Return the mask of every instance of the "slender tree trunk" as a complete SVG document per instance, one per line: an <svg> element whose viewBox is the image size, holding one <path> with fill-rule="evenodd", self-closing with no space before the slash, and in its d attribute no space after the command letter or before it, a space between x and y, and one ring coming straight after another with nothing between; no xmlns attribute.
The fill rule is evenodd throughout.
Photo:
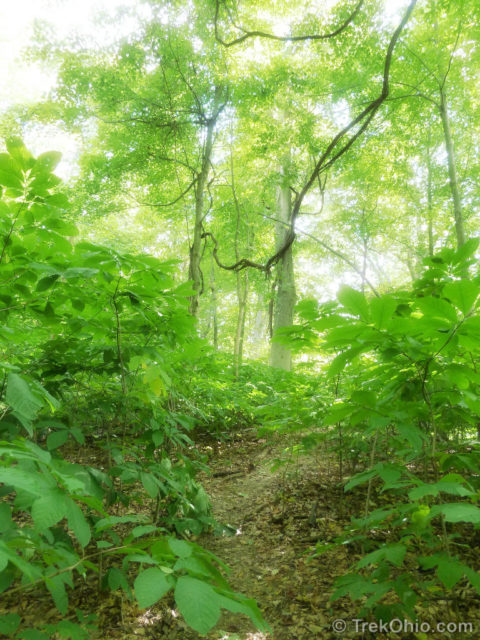
<svg viewBox="0 0 480 640"><path fill-rule="evenodd" d="M449 179L451 192L453 201L457 246L460 247L465 243L465 238L464 223L461 198L459 190L458 183L455 152L451 132L447 98L443 87L440 91L440 112L447 155Z"/></svg>
<svg viewBox="0 0 480 640"><path fill-rule="evenodd" d="M195 188L195 215L192 244L190 248L189 279L193 281L193 286L195 293L190 300L190 311L192 315L196 315L198 310L199 298L203 291L203 277L201 269L203 221L205 216L205 194L210 171L213 146L214 131L221 99L221 90L217 87L215 90L215 96L213 108L213 115L208 121L204 146L202 156L202 162L200 171L197 177Z"/></svg>
<svg viewBox="0 0 480 640"><path fill-rule="evenodd" d="M245 270L244 274L237 273L237 288L238 306L237 323L236 327L234 351L235 365L235 377L238 378L239 372L243 357L243 351L247 305L248 293L248 271Z"/></svg>
<svg viewBox="0 0 480 640"><path fill-rule="evenodd" d="M238 309L234 343L234 357L235 377L238 378L243 356L243 351L249 284L249 278L248 269L236 272L236 278ZM233 196L236 212L235 251L235 256L237 263L240 258L240 238L241 208L237 197L235 185L235 174L234 167L233 154L231 151L230 158L231 182ZM247 255L250 251L250 229L248 217L246 215L246 235Z"/></svg>
<svg viewBox="0 0 480 640"><path fill-rule="evenodd" d="M214 260L212 255L211 262L210 282L211 296L211 319L213 327L213 340L214 348L218 350L218 330L217 307L217 297L216 293L215 272L215 265Z"/></svg>
<svg viewBox="0 0 480 640"><path fill-rule="evenodd" d="M273 330L274 334L279 328L292 325L293 321L296 296L294 273L292 245L290 246L277 265L277 274L278 280L274 302L273 319ZM285 179L277 189L277 210L276 217L283 223L290 223L292 210L290 189ZM283 345L272 340L270 358L270 362L273 367L290 370L292 362L291 351ZM278 222L275 230L277 250L283 246L286 235L288 231L288 227ZM287 172L290 160L288 155L283 162L282 171L283 175Z"/></svg>
<svg viewBox="0 0 480 640"><path fill-rule="evenodd" d="M428 248L429 256L432 257L434 253L433 222L433 195L432 180L433 176L431 159L430 132L429 134L427 148L427 208L428 240Z"/></svg>

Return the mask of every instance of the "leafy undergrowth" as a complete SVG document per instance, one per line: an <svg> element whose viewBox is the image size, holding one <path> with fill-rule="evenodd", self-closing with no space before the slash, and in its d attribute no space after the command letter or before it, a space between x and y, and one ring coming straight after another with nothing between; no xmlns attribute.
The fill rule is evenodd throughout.
<svg viewBox="0 0 480 640"><path fill-rule="evenodd" d="M339 637L343 639L398 638L398 634L372 634L355 632L353 622L344 633L335 634L330 627L335 619L353 620L361 616L347 597L330 603L335 579L347 573L350 567L362 557L361 549L345 545L331 549L320 556L312 557L312 551L317 543L329 543L339 536L350 521L351 515L362 511L365 495L360 487L345 495L339 482L338 469L327 452L318 450L316 455L300 456L284 454L287 444L284 437L266 441L249 430L228 442L206 441L200 446L211 459L211 475L201 478L211 498L215 517L223 526L223 534L208 533L201 536L199 542L231 568L230 583L234 589L256 599L272 629L272 634L260 633L244 616L224 613L218 625L206 636L201 636L187 626L175 610L173 599L166 598L150 609L142 612L132 603L108 591L99 596L95 578L76 585L69 612L79 609L95 613L97 629L90 632L91 638L132 640L139 637L167 640L198 640L203 637L210 640L320 640ZM418 617L424 622L467 620L478 623L477 601L471 590L458 588L457 593L456 612L448 600L434 599ZM5 611L19 613L25 622L33 625L58 622L59 618L47 595L38 592L23 598L10 597L4 604ZM479 548L473 542L465 553L471 566L478 565ZM405 640L412 638L423 640L431 636L409 634L401 636ZM283 462L272 472L272 461L281 458ZM382 506L382 496L374 496L374 505ZM444 633L441 638L454 638L466 636ZM70 620L77 620L74 612Z"/></svg>

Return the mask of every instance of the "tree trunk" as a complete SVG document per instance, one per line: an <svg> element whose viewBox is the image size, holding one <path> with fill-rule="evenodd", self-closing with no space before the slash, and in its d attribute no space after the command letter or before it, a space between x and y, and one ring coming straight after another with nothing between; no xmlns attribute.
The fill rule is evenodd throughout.
<svg viewBox="0 0 480 640"><path fill-rule="evenodd" d="M245 329L245 324L247 307L248 291L248 272L246 269L243 273L237 272L237 286L238 308L237 320L234 349L235 369L235 377L238 378L239 372L243 357L243 349Z"/></svg>
<svg viewBox="0 0 480 640"><path fill-rule="evenodd" d="M428 247L429 257L432 257L434 253L433 220L433 195L432 180L433 176L431 160L430 133L429 135L427 149L427 213L428 217L427 221L428 227Z"/></svg>
<svg viewBox="0 0 480 640"><path fill-rule="evenodd" d="M193 288L195 293L190 299L190 313L195 316L198 310L199 298L203 291L203 277L200 265L202 256L202 244L203 222L205 215L205 193L209 177L213 144L214 131L221 99L221 90L216 86L212 117L208 119L205 141L203 149L201 168L196 180L195 191L195 217L193 233L193 240L190 249L189 279L193 281Z"/></svg>
<svg viewBox="0 0 480 640"><path fill-rule="evenodd" d="M455 152L451 133L447 99L443 87L440 92L440 112L447 155L449 179L451 192L453 201L457 247L461 247L465 242L465 234L461 198L458 185Z"/></svg>
<svg viewBox="0 0 480 640"><path fill-rule="evenodd" d="M290 246L280 260L277 266L277 274L278 280L274 302L273 325L274 334L279 328L292 325L293 321L296 298L292 246ZM282 222L277 222L275 230L276 240L276 251L282 247L289 229L284 223L289 224L291 220L292 207L290 189L285 179L277 189L277 209L276 218ZM292 362L291 350L272 340L270 358L270 364L274 367L290 371ZM286 174L289 164L289 156L283 161L282 173Z"/></svg>
<svg viewBox="0 0 480 640"><path fill-rule="evenodd" d="M213 340L214 348L218 350L218 330L217 307L217 300L215 278L215 265L214 260L212 255L211 262L210 287L211 291L211 317L213 328Z"/></svg>
<svg viewBox="0 0 480 640"><path fill-rule="evenodd" d="M236 272L236 280L238 307L237 320L234 343L234 356L235 378L239 378L239 373L243 357L243 349L248 295L249 283L248 269ZM235 174L234 167L233 154L231 151L230 158L231 181L232 191L236 212L235 249L235 256L237 263L240 259L240 238L241 208L237 197L235 185ZM246 235L247 255L250 251L250 228L248 214L246 217Z"/></svg>

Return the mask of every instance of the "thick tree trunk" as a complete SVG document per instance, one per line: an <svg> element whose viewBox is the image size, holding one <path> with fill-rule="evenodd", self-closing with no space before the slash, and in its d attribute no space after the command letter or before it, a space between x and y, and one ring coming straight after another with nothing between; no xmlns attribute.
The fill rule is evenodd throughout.
<svg viewBox="0 0 480 640"><path fill-rule="evenodd" d="M457 246L460 247L465 243L465 236L463 215L461 198L459 190L456 165L456 160L454 146L451 133L447 99L444 89L440 90L440 112L442 124L447 155L450 188L452 196L455 222L455 229L457 242Z"/></svg>
<svg viewBox="0 0 480 640"><path fill-rule="evenodd" d="M279 328L292 325L293 321L296 298L292 246L290 246L277 265L277 283L273 317L273 330L274 334ZM292 210L290 189L286 181L277 187L277 209L276 216L279 221L276 225L276 251L282 247L289 229L284 225L290 223ZM291 351L283 345L272 340L270 358L270 364L275 367L290 371L292 362ZM286 173L289 162L288 158L284 161L282 173Z"/></svg>

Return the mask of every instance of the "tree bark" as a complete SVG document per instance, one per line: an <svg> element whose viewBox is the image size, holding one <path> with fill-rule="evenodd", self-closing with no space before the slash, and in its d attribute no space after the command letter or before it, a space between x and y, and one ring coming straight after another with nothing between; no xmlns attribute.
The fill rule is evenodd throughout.
<svg viewBox="0 0 480 640"><path fill-rule="evenodd" d="M194 294L190 299L190 313L195 316L197 314L199 303L199 297L203 291L203 277L201 269L203 221L205 216L205 193L208 181L210 171L213 146L214 130L219 113L219 109L221 101L221 89L216 86L212 116L207 121L205 141L203 149L201 167L197 179L195 187L195 215L192 244L190 248L189 279L193 281Z"/></svg>
<svg viewBox="0 0 480 640"><path fill-rule="evenodd" d="M235 378L239 378L239 373L243 358L243 351L247 305L249 285L249 277L248 270L236 271L236 281L238 308L237 319L234 342L234 358ZM241 208L237 197L235 185L235 175L233 154L231 150L230 159L231 182L233 198L236 212L235 248L235 257L236 261L240 261L240 252L239 248L240 240ZM250 229L248 216L246 216L246 235L247 253L250 253Z"/></svg>
<svg viewBox="0 0 480 640"><path fill-rule="evenodd" d="M443 87L440 91L440 105L439 105L442 124L447 155L450 188L452 196L454 212L457 247L461 247L465 242L464 220L463 215L461 198L458 183L455 152L451 132L447 98Z"/></svg>
<svg viewBox="0 0 480 640"><path fill-rule="evenodd" d="M293 259L292 243L281 257L276 268L278 280L274 302L273 319L273 334L280 328L292 325L293 321L296 296ZM282 182L277 188L277 211L276 216L280 222L277 222L275 230L276 250L284 246L286 235L290 231L283 223L290 223L292 214L291 192L285 176L288 170L290 158L286 157L283 162L282 170L283 178ZM291 350L273 340L271 344L270 364L274 367L290 371L292 362Z"/></svg>
<svg viewBox="0 0 480 640"><path fill-rule="evenodd" d="M432 183L433 175L431 159L430 134L429 133L427 148L427 208L428 240L428 247L429 257L432 257L434 253L433 220L433 190Z"/></svg>
<svg viewBox="0 0 480 640"><path fill-rule="evenodd" d="M215 264L212 255L211 264L210 282L211 296L211 319L213 327L213 340L214 348L218 350L218 329L217 306L217 299L215 277Z"/></svg>
<svg viewBox="0 0 480 640"><path fill-rule="evenodd" d="M244 273L236 272L237 282L238 309L234 348L235 368L235 377L238 378L243 356L243 351L247 305L248 295L248 271L242 272Z"/></svg>

